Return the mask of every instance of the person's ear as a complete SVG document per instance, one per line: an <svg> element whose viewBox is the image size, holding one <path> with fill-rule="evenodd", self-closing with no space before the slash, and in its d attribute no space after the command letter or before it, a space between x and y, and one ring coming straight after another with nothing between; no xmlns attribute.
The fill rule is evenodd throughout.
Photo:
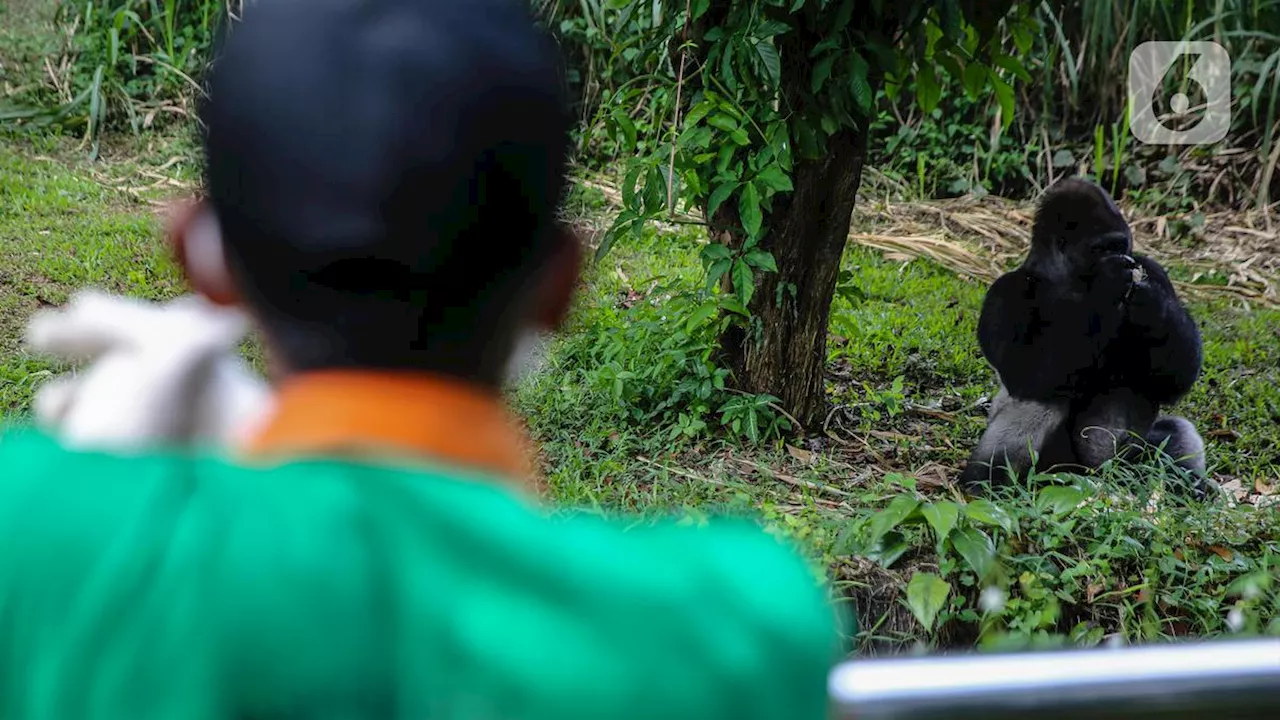
<svg viewBox="0 0 1280 720"><path fill-rule="evenodd" d="M204 199L177 204L172 210L167 233L167 238L176 259L193 289L217 305L230 306L239 305L240 297L226 262L221 231L212 206Z"/></svg>
<svg viewBox="0 0 1280 720"><path fill-rule="evenodd" d="M583 253L581 240L572 228L561 226L558 230L557 248L550 260L543 280L542 297L542 308L537 319L541 329L547 332L555 332L565 323L571 310L579 279L583 260Z"/></svg>

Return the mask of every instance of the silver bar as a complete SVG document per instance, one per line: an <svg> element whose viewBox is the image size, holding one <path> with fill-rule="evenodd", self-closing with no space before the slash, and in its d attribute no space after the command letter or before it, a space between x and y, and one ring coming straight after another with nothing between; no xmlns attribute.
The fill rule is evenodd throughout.
<svg viewBox="0 0 1280 720"><path fill-rule="evenodd" d="M1104 649L857 660L838 665L828 677L833 719L840 720L959 720L964 718L1041 720L1072 719L1213 718L1217 720L1280 720L1280 643L1280 639L1184 643Z"/></svg>

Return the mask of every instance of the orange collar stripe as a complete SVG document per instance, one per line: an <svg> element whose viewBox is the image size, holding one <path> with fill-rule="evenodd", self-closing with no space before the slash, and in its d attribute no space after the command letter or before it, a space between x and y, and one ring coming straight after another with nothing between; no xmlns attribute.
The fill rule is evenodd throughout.
<svg viewBox="0 0 1280 720"><path fill-rule="evenodd" d="M499 395L458 381L421 374L354 371L326 371L303 374L285 381L276 393L274 410L258 433L252 436L244 449L251 457L381 455L424 458L494 473L525 488L535 480L529 443Z"/></svg>

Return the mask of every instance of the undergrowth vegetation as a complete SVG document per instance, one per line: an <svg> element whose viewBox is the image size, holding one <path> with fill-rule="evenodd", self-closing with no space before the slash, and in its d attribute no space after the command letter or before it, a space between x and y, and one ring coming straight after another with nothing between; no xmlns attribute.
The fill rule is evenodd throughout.
<svg viewBox="0 0 1280 720"><path fill-rule="evenodd" d="M994 377L978 351L973 332L985 285L943 263L852 246L843 254L829 326L825 389L832 408L819 423L799 424L772 395L738 392L718 350L725 329L748 311L721 283L769 269L767 254L723 256L698 220L667 212L589 267L570 326L551 349L548 368L514 391L512 400L536 436L553 496L565 512L679 514L693 524L719 513L751 515L812 553L815 574L831 579L858 609L862 651L885 652L914 647L1022 647L1280 631L1280 514L1272 502L1280 476L1280 308L1251 298L1194 301L1205 339L1205 375L1179 409L1207 434L1210 468L1224 490L1201 502L1187 499L1171 466L1107 467L1095 476L1045 475L986 499L966 499L951 482L981 431ZM1200 228L1209 208L1267 208L1278 154L1271 145L1280 86L1280 5L1231 0L1074 1L1031 5L1035 31L1009 31L1022 59L999 72L1019 78L1016 96L967 92L963 73L943 65L879 92L862 206L986 192L1027 199L1053 178L1083 170L1170 227ZM191 110L217 22L240 4L223 0L69 0L59 3L0 2L0 409L24 413L32 390L56 368L22 350L19 335L28 313L88 283L148 297L168 297L181 289L159 243L155 196L194 187ZM677 91L678 43L649 32L667 22L658 2L538 0L537 10L562 40L577 93L579 177L564 213L597 247L630 198L600 190L634 155L656 153L648 138L671 132L670 100ZM1238 102L1230 147L1149 150L1126 135L1123 62L1138 41L1219 37L1234 53ZM1171 267L1174 277L1226 284L1248 269L1186 266ZM932 96L931 111L920 110L919 96Z"/></svg>
<svg viewBox="0 0 1280 720"><path fill-rule="evenodd" d="M592 269L570 328L552 354L548 371L519 390L515 401L543 446L545 468L556 495L570 507L685 514L694 522L715 512L751 514L814 550L815 570L833 578L860 610L862 649L875 653L914 646L1008 648L1257 632L1280 633L1280 515L1273 506L1255 506L1226 493L1201 502L1188 499L1181 471L1160 459L1138 467L1110 466L1095 477L1044 475L989 499L965 499L950 483L982 428L984 400L995 383L972 338L984 287L929 261L896 261L857 247L846 254L841 292L833 309L828 391L836 404L825 425L797 434L769 424L782 415L760 400L756 441L725 427L716 410L743 398L715 383L719 369L709 353L717 326L689 313L706 301L699 249L706 241L695 227L655 228ZM1179 408L1211 435L1210 467L1220 481L1243 483L1251 494L1274 491L1280 468L1279 311L1240 312L1224 303L1194 303L1206 340L1205 378ZM589 187L579 187L569 207L583 224L608 222L607 199Z"/></svg>

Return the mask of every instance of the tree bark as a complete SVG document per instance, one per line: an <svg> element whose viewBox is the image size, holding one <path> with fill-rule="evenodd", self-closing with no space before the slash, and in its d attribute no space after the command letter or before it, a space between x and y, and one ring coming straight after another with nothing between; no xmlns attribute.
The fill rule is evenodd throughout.
<svg viewBox="0 0 1280 720"><path fill-rule="evenodd" d="M867 140L865 131L849 129L832 136L823 159L796 161L792 179L794 191L765 218L769 229L761 245L773 253L779 272L759 274L750 309L759 322L756 330L725 337L723 344L739 388L747 392L772 394L780 398L785 409L807 428L820 424L827 408L825 388L826 349L830 311L866 154Z"/></svg>

